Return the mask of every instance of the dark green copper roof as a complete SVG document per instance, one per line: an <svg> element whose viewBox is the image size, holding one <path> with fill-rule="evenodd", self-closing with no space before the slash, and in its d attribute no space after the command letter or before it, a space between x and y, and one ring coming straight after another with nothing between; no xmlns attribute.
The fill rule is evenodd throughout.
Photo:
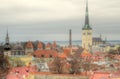
<svg viewBox="0 0 120 79"><path fill-rule="evenodd" d="M92 29L89 24L89 18L88 5L88 0L86 0L86 9L85 20L85 24L83 28L82 27L83 30Z"/></svg>

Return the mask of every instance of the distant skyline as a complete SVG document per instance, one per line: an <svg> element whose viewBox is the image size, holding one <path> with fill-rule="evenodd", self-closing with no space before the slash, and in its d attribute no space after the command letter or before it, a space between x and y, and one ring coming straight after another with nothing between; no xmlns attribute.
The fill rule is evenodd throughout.
<svg viewBox="0 0 120 79"><path fill-rule="evenodd" d="M64 40L68 40L69 38L69 29L72 29L72 39L75 40L81 40L81 34L82 30L81 30L84 25L85 15L85 0L0 0L0 41L5 41L6 34L7 28L8 28L10 39L10 41L26 41L31 40L50 41L48 40L52 41L56 40L57 41ZM89 4L89 8L90 24L93 29L93 37L100 36L98 35L102 34L104 40L106 36L108 40L120 40L120 4L120 0L88 0Z"/></svg>

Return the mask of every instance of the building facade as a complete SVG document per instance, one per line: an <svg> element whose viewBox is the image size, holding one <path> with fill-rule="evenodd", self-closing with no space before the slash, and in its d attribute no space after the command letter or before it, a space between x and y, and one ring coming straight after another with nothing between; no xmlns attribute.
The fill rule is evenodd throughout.
<svg viewBox="0 0 120 79"><path fill-rule="evenodd" d="M25 47L25 54L28 55L32 54L34 51L34 47L31 41L28 41Z"/></svg>

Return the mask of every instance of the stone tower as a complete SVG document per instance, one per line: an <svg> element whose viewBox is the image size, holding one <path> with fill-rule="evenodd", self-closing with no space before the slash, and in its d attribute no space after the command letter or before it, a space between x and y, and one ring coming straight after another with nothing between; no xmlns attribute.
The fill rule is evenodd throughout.
<svg viewBox="0 0 120 79"><path fill-rule="evenodd" d="M88 5L88 0L86 0L86 7L85 20L85 24L83 28L82 29L82 47L90 51L90 50L92 46L92 29L89 24L89 18Z"/></svg>

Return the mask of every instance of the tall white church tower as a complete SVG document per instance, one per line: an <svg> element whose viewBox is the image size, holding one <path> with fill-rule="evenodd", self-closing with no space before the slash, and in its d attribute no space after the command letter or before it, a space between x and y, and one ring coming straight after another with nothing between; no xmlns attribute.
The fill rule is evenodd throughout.
<svg viewBox="0 0 120 79"><path fill-rule="evenodd" d="M89 18L88 5L88 0L86 0L86 9L85 20L85 24L83 28L82 29L82 47L90 51L92 46L92 29L89 24Z"/></svg>

